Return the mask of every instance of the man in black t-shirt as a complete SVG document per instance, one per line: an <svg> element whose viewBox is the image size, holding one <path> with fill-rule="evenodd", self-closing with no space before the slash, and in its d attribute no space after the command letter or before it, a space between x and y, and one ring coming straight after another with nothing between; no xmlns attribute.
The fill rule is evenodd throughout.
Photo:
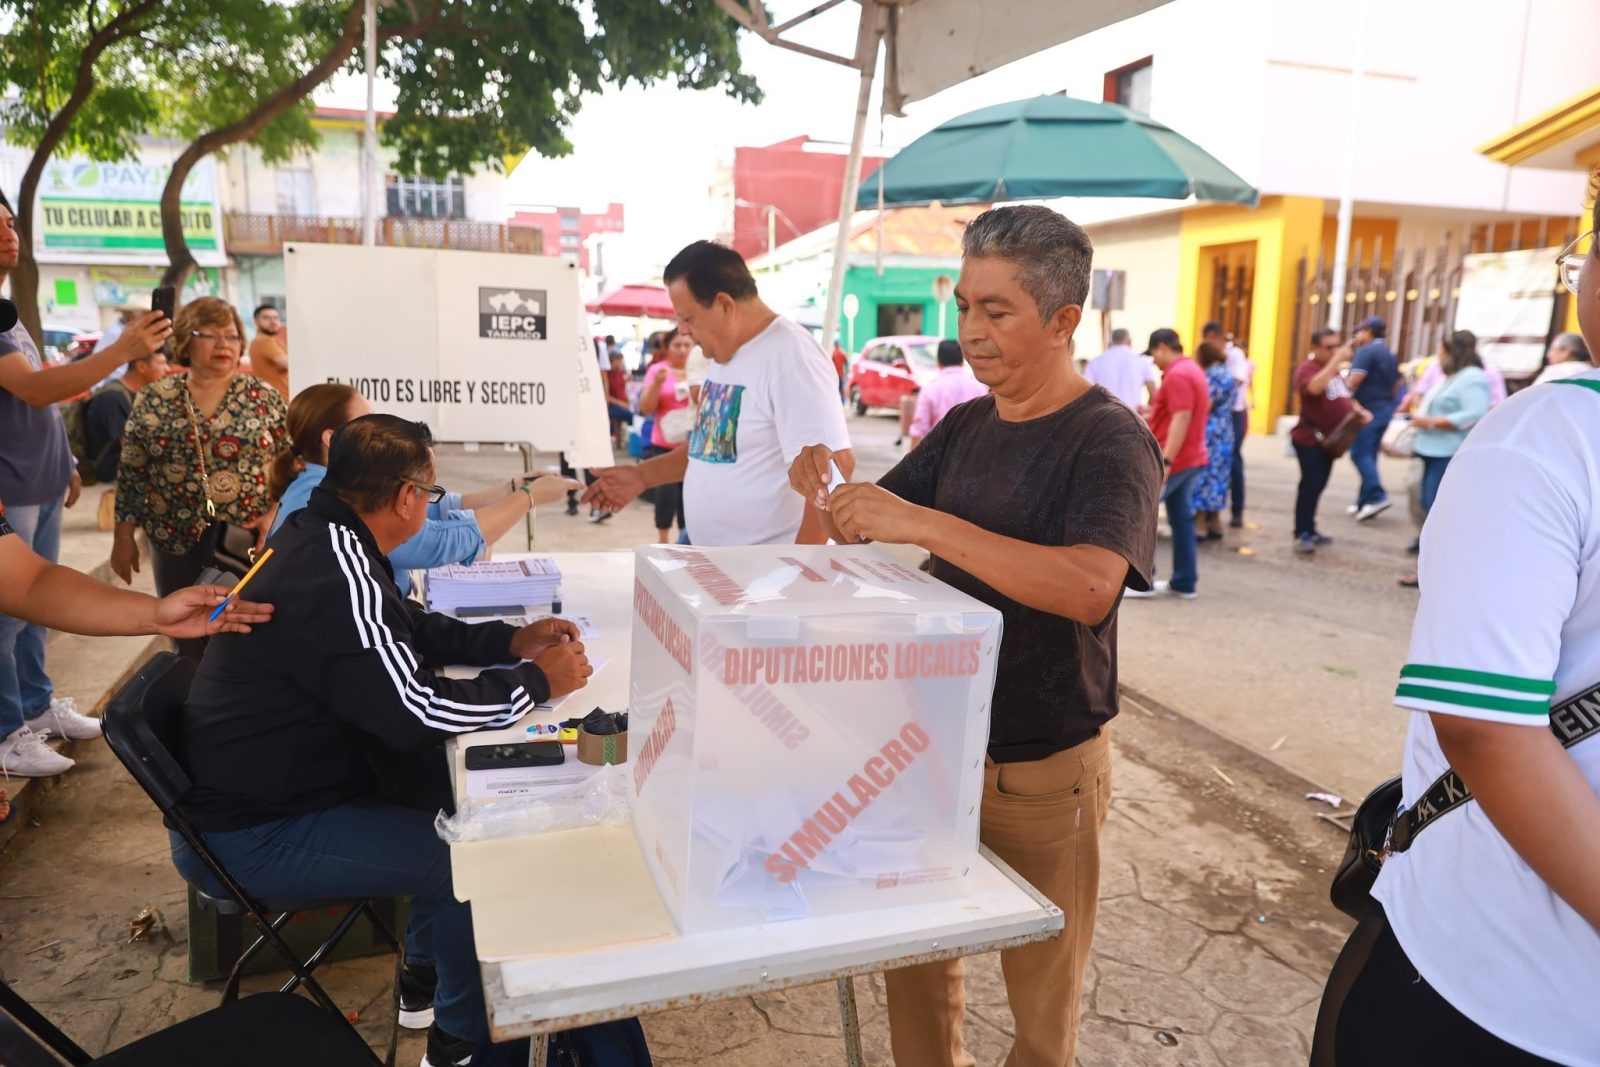
<svg viewBox="0 0 1600 1067"><path fill-rule="evenodd" d="M957 298L962 350L975 375L993 394L959 405L878 484L847 484L827 492L831 452L819 444L803 450L791 469L791 485L822 512L824 526L835 541L913 543L933 553L932 574L1001 611L1005 624L993 698L981 826L982 841L1064 911L1067 926L1059 939L1003 952L1002 965L1017 1029L1012 1065L1071 1067L1097 901L1100 834L1110 795L1109 720L1117 714L1116 614L1124 587L1150 588L1163 469L1159 445L1141 418L1074 369L1069 345L1088 293L1092 246L1081 228L1043 206L1006 206L986 212L967 226ZM894 1059L921 1067L971 1067L960 1036L965 999L957 961L903 969L886 974Z"/></svg>

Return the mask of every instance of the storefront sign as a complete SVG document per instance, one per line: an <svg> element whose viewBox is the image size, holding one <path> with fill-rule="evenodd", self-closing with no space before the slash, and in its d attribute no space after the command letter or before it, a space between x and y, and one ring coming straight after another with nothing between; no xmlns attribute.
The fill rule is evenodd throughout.
<svg viewBox="0 0 1600 1067"><path fill-rule="evenodd" d="M49 163L40 188L39 213L43 249L49 251L73 250L163 252L159 200L171 168L168 164L150 165L138 162L102 163L70 158ZM218 251L221 247L220 216L215 203L216 175L215 162L207 158L195 167L181 192L180 217L186 239L194 251Z"/></svg>

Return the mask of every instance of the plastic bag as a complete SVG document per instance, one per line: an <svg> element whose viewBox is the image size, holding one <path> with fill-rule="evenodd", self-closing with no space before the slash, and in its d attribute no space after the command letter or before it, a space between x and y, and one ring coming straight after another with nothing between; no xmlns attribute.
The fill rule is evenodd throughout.
<svg viewBox="0 0 1600 1067"><path fill-rule="evenodd" d="M599 825L623 824L630 821L631 790L626 765L606 765L581 783L528 796L498 798L492 801L465 801L452 818L441 812L436 816L435 826L438 836L449 844L512 837Z"/></svg>

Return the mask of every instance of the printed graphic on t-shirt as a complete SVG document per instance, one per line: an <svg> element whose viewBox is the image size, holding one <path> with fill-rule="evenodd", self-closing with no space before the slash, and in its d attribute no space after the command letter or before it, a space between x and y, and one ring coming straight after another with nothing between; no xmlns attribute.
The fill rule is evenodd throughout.
<svg viewBox="0 0 1600 1067"><path fill-rule="evenodd" d="M704 386L696 421L689 440L690 458L712 463L733 463L737 461L737 432L744 386L708 381Z"/></svg>
<svg viewBox="0 0 1600 1067"><path fill-rule="evenodd" d="M0 502L0 537L14 533L6 518L4 505Z"/></svg>

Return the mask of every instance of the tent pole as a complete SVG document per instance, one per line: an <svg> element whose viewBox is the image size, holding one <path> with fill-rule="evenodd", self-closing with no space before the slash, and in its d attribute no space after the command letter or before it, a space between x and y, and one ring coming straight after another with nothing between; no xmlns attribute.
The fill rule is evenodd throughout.
<svg viewBox="0 0 1600 1067"><path fill-rule="evenodd" d="M1353 219L1353 189L1356 147L1361 106L1362 83L1365 75L1366 57L1367 0L1356 0L1356 41L1351 88L1347 101L1347 110L1332 278L1328 309L1328 327L1341 332L1346 300L1346 283L1350 237Z"/></svg>
<svg viewBox="0 0 1600 1067"><path fill-rule="evenodd" d="M860 74L860 86L851 146L845 173L831 275L824 318L822 344L825 351L831 351L838 336L838 324L850 234L850 225L859 188L866 126L877 64L880 41L885 29L886 8L871 0L863 2L856 52L856 61Z"/></svg>
<svg viewBox="0 0 1600 1067"><path fill-rule="evenodd" d="M366 94L363 131L362 184L363 244L370 247L376 244L376 200L375 187L377 166L376 161L375 78L377 47L377 0L366 0L364 20L364 51Z"/></svg>

